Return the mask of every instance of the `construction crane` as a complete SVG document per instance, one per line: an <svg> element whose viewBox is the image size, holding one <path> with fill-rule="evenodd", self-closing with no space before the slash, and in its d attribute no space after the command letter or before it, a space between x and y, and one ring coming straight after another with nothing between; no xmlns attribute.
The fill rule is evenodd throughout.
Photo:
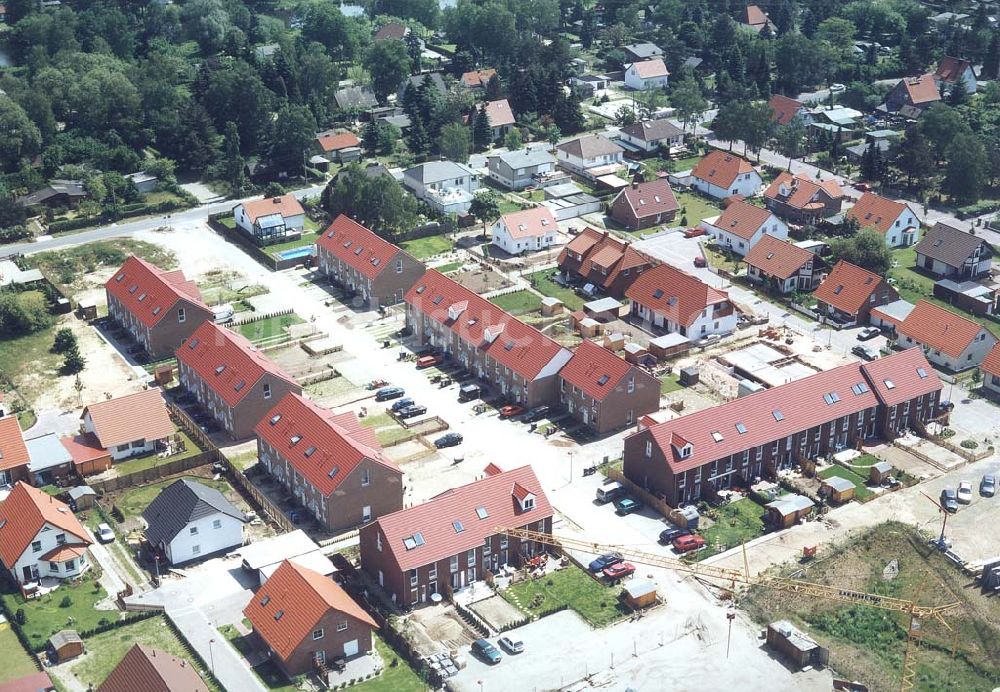
<svg viewBox="0 0 1000 692"><path fill-rule="evenodd" d="M922 622L934 618L952 632L944 616L962 607L960 601L938 606L921 605L908 600L814 583L799 579L769 575L751 575L744 547L744 570L694 563L687 563L671 557L646 552L627 546L606 545L584 540L554 536L550 534L531 530L497 527L497 533L550 546L596 554L616 552L629 561L689 574L702 578L726 582L731 590L735 590L736 585L755 586L851 604L867 606L907 614L909 618L907 633L907 643L900 688L904 692L914 689L916 676L915 651L923 634Z"/></svg>
<svg viewBox="0 0 1000 692"><path fill-rule="evenodd" d="M939 512L943 514L943 520L940 535L936 543L938 548L943 551L947 549L948 545L946 542L946 530L948 518L950 512L937 500L921 490L921 494L925 497L938 508Z"/></svg>

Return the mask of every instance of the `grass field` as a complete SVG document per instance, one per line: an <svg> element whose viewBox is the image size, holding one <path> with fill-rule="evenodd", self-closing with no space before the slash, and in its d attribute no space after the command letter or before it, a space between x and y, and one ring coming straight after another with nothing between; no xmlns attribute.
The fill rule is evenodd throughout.
<svg viewBox="0 0 1000 692"><path fill-rule="evenodd" d="M764 517L766 510L760 505L747 497L728 504L716 509L717 517L711 527L700 532L706 543L705 548L695 554L695 559L701 560L734 547L758 537L764 533Z"/></svg>
<svg viewBox="0 0 1000 692"><path fill-rule="evenodd" d="M455 271L461 267L465 264L463 261L456 261L433 267L438 271L443 274L447 274Z"/></svg>
<svg viewBox="0 0 1000 692"><path fill-rule="evenodd" d="M376 436L380 443L384 445L389 445L402 440L410 438L413 434L397 424L393 418L387 413L383 412L378 414L368 415L360 421L363 426L376 428Z"/></svg>
<svg viewBox="0 0 1000 692"><path fill-rule="evenodd" d="M865 479L856 473L844 467L838 465L834 465L818 473L820 478L829 478L834 475L850 481L856 485L855 497L860 501L865 501L873 497L874 493L865 486Z"/></svg>
<svg viewBox="0 0 1000 692"><path fill-rule="evenodd" d="M501 296L491 298L490 301L510 313L515 315L519 315L531 312L538 312L541 308L541 299L537 295L526 290L523 290Z"/></svg>
<svg viewBox="0 0 1000 692"><path fill-rule="evenodd" d="M673 374L665 375L660 378L661 386L661 396L671 392L683 389L683 385L679 384L679 375Z"/></svg>
<svg viewBox="0 0 1000 692"><path fill-rule="evenodd" d="M691 192L677 192L676 196L680 209L677 219L679 224L686 215L688 226L694 226L706 218L716 216L722 213L722 209L707 197Z"/></svg>
<svg viewBox="0 0 1000 692"><path fill-rule="evenodd" d="M284 334L288 326L304 323L303 319L294 313L272 317L240 325L237 330L246 338L252 341L270 339L276 336Z"/></svg>
<svg viewBox="0 0 1000 692"><path fill-rule="evenodd" d="M912 600L922 605L941 605L958 600L964 607L959 613L945 616L954 634L931 617L921 620L922 642L915 654L918 690L952 691L991 690L1000 682L1000 602L971 586L970 580L914 530L903 523L887 522L855 536L845 547L820 553L820 557L806 564L790 563L778 570L783 576L799 571L805 581L832 585L840 588ZM830 666L843 678L864 681L873 692L899 689L902 663L906 648L907 615L901 613L819 599L814 596L754 587L742 599L743 607L762 625L780 618L790 620L831 651ZM890 560L898 561L899 574L890 580L883 579L883 571ZM952 658L952 645L958 649Z"/></svg>
<svg viewBox="0 0 1000 692"><path fill-rule="evenodd" d="M618 596L621 588L604 586L575 566L571 566L540 578L517 583L501 593L509 602L512 596L516 596L515 604L519 603L522 610L534 615L565 604L595 627L605 626L628 612L619 605ZM534 602L539 604L534 607L530 606ZM536 600L536 596L542 597Z"/></svg>
<svg viewBox="0 0 1000 692"><path fill-rule="evenodd" d="M154 453L115 464L115 468L120 475L125 475L150 468L160 464L186 459L202 452L201 448L182 430L178 429L175 433L185 441L185 451L181 453L167 457L161 458Z"/></svg>
<svg viewBox="0 0 1000 692"><path fill-rule="evenodd" d="M0 333L0 371L9 377L30 406L41 389L45 387L47 379L55 376L62 363L62 356L50 352L58 325L54 325L32 334L10 338Z"/></svg>
<svg viewBox="0 0 1000 692"><path fill-rule="evenodd" d="M385 665L379 676L350 688L351 690L359 692L423 692L427 687L412 668L408 662L387 645L381 637L373 632L373 642ZM397 661L397 665L392 665L393 661Z"/></svg>
<svg viewBox="0 0 1000 692"><path fill-rule="evenodd" d="M14 631L10 625L4 625L0 632L0 684L37 672L37 668L34 661L21 645Z"/></svg>
<svg viewBox="0 0 1000 692"><path fill-rule="evenodd" d="M129 254L134 254L164 269L171 269L177 266L176 256L171 252L151 243L127 238L120 238L112 241L98 241L70 248L61 248L56 251L44 252L31 256L31 265L42 270L48 278L64 287L72 289L77 281L84 275L95 271L100 268L118 267L126 260Z"/></svg>
<svg viewBox="0 0 1000 692"><path fill-rule="evenodd" d="M174 482L180 478L171 478L131 489L123 493L121 497L116 500L115 504L126 517L138 517L142 512L156 497L162 488ZM232 494L232 488L226 481L202 478L193 476L185 476L185 477L207 486L214 488L225 494Z"/></svg>
<svg viewBox="0 0 1000 692"><path fill-rule="evenodd" d="M453 246L452 241L443 236L438 235L415 239L401 242L400 245L406 252L418 259L424 259L441 253L450 251Z"/></svg>
<svg viewBox="0 0 1000 692"><path fill-rule="evenodd" d="M524 276L531 283L532 287L544 295L557 298L561 300L567 309L574 311L581 309L585 301L571 289L560 285L551 279L556 270L544 270L530 274Z"/></svg>
<svg viewBox="0 0 1000 692"><path fill-rule="evenodd" d="M2 596L9 610L13 612L20 608L24 608L26 620L22 628L32 647L36 650L43 648L47 639L54 633L67 628L82 630L92 629L100 624L102 620L113 621L118 619L118 612L113 610L95 610L94 605L107 597L105 590L96 582L94 568L83 575L77 584L66 582L53 591L39 598L25 602L19 593L6 593ZM63 608L64 598L69 598L69 605Z"/></svg>

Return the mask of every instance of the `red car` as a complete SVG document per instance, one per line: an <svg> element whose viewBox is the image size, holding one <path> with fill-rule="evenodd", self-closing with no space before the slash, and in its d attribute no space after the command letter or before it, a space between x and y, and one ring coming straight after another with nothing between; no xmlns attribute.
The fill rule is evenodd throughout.
<svg viewBox="0 0 1000 692"><path fill-rule="evenodd" d="M690 238L702 236L707 234L707 230L698 226L693 228L689 228L684 231L683 234L685 238Z"/></svg>
<svg viewBox="0 0 1000 692"><path fill-rule="evenodd" d="M705 541L703 537L699 535L687 535L680 536L673 540L672 544L675 551L679 553L686 553L700 548L705 545Z"/></svg>
<svg viewBox="0 0 1000 692"><path fill-rule="evenodd" d="M419 369L427 368L438 364L442 362L442 358L437 355L426 355L417 359L416 366Z"/></svg>
<svg viewBox="0 0 1000 692"><path fill-rule="evenodd" d="M704 257L700 256L696 256L694 260L694 267L704 268L708 265Z"/></svg>
<svg viewBox="0 0 1000 692"><path fill-rule="evenodd" d="M625 578L632 575L635 571L635 566L627 562L620 562L604 569L602 573L607 580L614 582Z"/></svg>
<svg viewBox="0 0 1000 692"><path fill-rule="evenodd" d="M508 418L519 415L524 412L525 409L521 406L517 405L506 405L502 407L501 406L499 414L500 418Z"/></svg>

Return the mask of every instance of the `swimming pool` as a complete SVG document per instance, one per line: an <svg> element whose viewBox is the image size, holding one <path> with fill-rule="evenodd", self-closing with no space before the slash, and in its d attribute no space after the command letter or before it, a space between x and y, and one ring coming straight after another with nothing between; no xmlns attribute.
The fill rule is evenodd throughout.
<svg viewBox="0 0 1000 692"><path fill-rule="evenodd" d="M300 247L285 250L278 253L274 253L278 258L284 260L291 259L295 259L307 256L312 255L314 247L313 245L308 245Z"/></svg>

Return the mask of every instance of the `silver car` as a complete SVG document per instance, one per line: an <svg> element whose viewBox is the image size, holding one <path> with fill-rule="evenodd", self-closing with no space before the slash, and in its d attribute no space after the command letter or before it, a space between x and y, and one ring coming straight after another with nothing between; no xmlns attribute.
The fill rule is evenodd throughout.
<svg viewBox="0 0 1000 692"><path fill-rule="evenodd" d="M524 644L522 640L516 637L504 636L499 639L499 644L510 653L515 654L523 652L524 648Z"/></svg>
<svg viewBox="0 0 1000 692"><path fill-rule="evenodd" d="M980 495L986 497L992 497L995 495L997 487L997 480L995 475L987 474L982 477L979 489Z"/></svg>

